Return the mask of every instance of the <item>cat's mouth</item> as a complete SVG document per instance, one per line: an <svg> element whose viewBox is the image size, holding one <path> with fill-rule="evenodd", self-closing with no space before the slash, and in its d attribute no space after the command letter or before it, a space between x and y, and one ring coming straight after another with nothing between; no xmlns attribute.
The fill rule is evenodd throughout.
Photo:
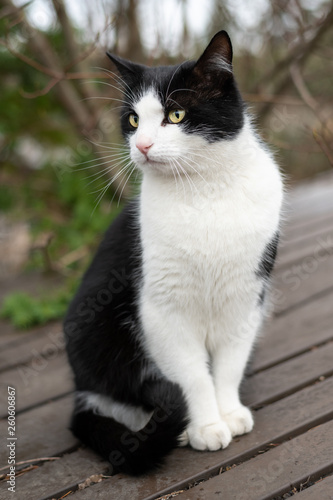
<svg viewBox="0 0 333 500"><path fill-rule="evenodd" d="M148 151L149 152L139 154L139 152L135 152L133 160L136 164L142 168L149 168L154 169L152 168L161 169L163 166L163 170L165 170L165 167L169 165L169 160L163 156L165 155L156 154L156 152Z"/></svg>
<svg viewBox="0 0 333 500"><path fill-rule="evenodd" d="M142 164L144 165L148 165L152 166L157 165L165 165L166 163L166 162L160 159L155 158L147 155L145 155L142 159Z"/></svg>

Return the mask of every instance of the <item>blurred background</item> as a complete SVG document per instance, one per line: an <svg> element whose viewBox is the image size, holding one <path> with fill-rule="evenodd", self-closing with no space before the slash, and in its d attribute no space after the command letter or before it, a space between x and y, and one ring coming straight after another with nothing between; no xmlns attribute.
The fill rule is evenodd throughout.
<svg viewBox="0 0 333 500"><path fill-rule="evenodd" d="M234 47L234 69L240 88L263 138L271 145L289 186L333 167L333 0L222 0L97 0L93 3L86 0L0 0L0 283L1 315L22 328L61 317L81 275L104 231L123 204L137 189L138 179L128 166L118 126L118 115L121 95L119 82L105 53L107 49L127 58L150 65L173 64L187 58L196 59L216 32L222 29L229 31Z"/></svg>

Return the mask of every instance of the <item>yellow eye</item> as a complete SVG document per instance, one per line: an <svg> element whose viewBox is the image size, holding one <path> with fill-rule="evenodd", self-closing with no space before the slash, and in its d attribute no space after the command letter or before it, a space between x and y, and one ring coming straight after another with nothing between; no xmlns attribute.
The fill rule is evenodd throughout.
<svg viewBox="0 0 333 500"><path fill-rule="evenodd" d="M175 110L169 112L168 117L170 123L174 123L174 124L178 123L182 121L185 115L185 111L183 110Z"/></svg>
<svg viewBox="0 0 333 500"><path fill-rule="evenodd" d="M135 114L130 114L129 117L129 122L132 127L137 128L139 124L139 117Z"/></svg>

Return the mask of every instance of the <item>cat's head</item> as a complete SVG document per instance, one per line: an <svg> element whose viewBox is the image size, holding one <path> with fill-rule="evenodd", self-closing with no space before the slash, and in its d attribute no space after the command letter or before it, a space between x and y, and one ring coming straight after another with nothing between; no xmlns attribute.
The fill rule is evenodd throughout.
<svg viewBox="0 0 333 500"><path fill-rule="evenodd" d="M128 142L132 159L136 165L144 171L150 168L169 174L175 169L189 172L200 169L200 156L205 156L207 147L219 141L232 140L242 128L244 119L244 107L234 79L232 68L232 48L230 39L226 31L220 31L213 38L201 56L197 61L187 61L176 66L149 67L134 63L114 55L107 53L118 69L122 82L124 103L121 115L122 132Z"/></svg>

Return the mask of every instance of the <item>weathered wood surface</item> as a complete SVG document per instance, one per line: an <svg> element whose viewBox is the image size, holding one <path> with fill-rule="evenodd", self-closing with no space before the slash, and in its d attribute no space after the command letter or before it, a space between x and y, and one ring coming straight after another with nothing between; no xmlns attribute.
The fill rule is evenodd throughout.
<svg viewBox="0 0 333 500"><path fill-rule="evenodd" d="M54 323L27 333L17 331L2 322L0 333L0 415L6 417L8 384L15 387L17 396L17 462L31 460L16 467L25 471L16 481L17 498L39 500L67 498L76 500L109 499L153 500L160 497L187 499L214 498L233 499L282 499L297 494L302 499L333 499L333 225L333 176L325 175L292 191L275 273L275 284L271 294L274 310L265 325L242 388L243 400L253 409L256 423L252 433L235 439L227 449L216 452L197 452L188 448L174 450L161 470L143 477L133 478L120 474L110 477L108 464L78 443L68 429L72 403L72 376L66 361L60 323ZM0 422L1 447L0 452L0 468L7 464L7 423L4 417ZM0 484L0 499L10 498L4 479ZM92 482L83 489L79 485L92 475L97 475Z"/></svg>
<svg viewBox="0 0 333 500"><path fill-rule="evenodd" d="M230 470L194 487L188 491L179 495L179 500L195 500L213 498L244 500L264 500L282 495L290 491L290 485L297 487L304 482L317 479L331 471L332 459L332 448L327 436L333 433L333 422L331 421L307 432L296 438L289 441ZM238 488L241 483L242 491Z"/></svg>

